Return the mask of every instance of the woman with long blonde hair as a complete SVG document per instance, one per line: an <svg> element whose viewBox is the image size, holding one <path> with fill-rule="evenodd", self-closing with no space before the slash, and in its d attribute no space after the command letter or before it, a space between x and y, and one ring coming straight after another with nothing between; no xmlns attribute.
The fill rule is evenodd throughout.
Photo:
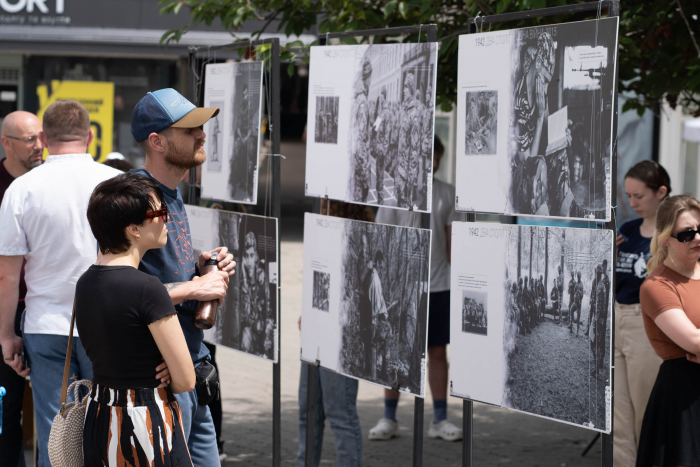
<svg viewBox="0 0 700 467"><path fill-rule="evenodd" d="M700 465L700 364L700 299L700 203L690 195L668 197L660 205L657 213L655 230L651 243L652 256L648 263L648 278L641 287L640 298L646 334L654 350L663 359L644 415L636 463L637 467L676 467Z"/></svg>

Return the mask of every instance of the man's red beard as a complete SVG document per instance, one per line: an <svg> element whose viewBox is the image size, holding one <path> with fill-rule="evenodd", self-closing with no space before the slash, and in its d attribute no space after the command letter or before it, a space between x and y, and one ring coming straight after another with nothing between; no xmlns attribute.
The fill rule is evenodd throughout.
<svg viewBox="0 0 700 467"><path fill-rule="evenodd" d="M165 162L170 165L185 170L196 167L204 163L206 159L206 155L203 148L203 144L198 142L196 145L194 150L182 148L182 149L170 145L168 152L165 155Z"/></svg>

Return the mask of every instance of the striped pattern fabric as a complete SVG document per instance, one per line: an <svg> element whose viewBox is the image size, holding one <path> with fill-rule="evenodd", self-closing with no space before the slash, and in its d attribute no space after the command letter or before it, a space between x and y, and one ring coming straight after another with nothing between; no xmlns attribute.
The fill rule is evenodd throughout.
<svg viewBox="0 0 700 467"><path fill-rule="evenodd" d="M193 466L187 446L182 425L182 414L178 403L169 387L162 388L117 390L94 384L87 405L83 437L84 462L86 467L147 467Z"/></svg>

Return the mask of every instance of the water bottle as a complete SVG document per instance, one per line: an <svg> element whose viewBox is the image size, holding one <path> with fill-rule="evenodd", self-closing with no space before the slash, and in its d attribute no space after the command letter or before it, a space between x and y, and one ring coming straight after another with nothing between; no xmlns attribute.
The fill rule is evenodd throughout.
<svg viewBox="0 0 700 467"><path fill-rule="evenodd" d="M2 433L2 427L3 409L3 405L2 398L6 395L6 391L4 387L0 386L0 436Z"/></svg>
<svg viewBox="0 0 700 467"><path fill-rule="evenodd" d="M218 300L210 300L212 301L199 302L195 317L195 327L199 329L204 329L204 330L212 328L215 324L217 313ZM218 270L217 252L213 252L210 259L206 260L201 274L203 276L213 271Z"/></svg>

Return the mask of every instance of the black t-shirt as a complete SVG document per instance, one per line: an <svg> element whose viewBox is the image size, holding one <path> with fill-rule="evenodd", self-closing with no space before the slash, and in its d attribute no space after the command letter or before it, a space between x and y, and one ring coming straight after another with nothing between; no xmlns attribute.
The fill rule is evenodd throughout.
<svg viewBox="0 0 700 467"><path fill-rule="evenodd" d="M94 382L113 389L156 388L161 382L155 378L156 368L162 361L162 356L148 327L152 322L177 313L163 284L155 277L128 266L102 266L92 265L79 279L76 286L76 322L81 342L93 365Z"/></svg>
<svg viewBox="0 0 700 467"><path fill-rule="evenodd" d="M651 238L643 237L640 232L640 228L643 221L641 218L623 224L619 230L628 239L618 246L618 254L616 270L616 302L623 304L640 304L639 294L640 288L647 276L647 263L651 256L650 249Z"/></svg>

